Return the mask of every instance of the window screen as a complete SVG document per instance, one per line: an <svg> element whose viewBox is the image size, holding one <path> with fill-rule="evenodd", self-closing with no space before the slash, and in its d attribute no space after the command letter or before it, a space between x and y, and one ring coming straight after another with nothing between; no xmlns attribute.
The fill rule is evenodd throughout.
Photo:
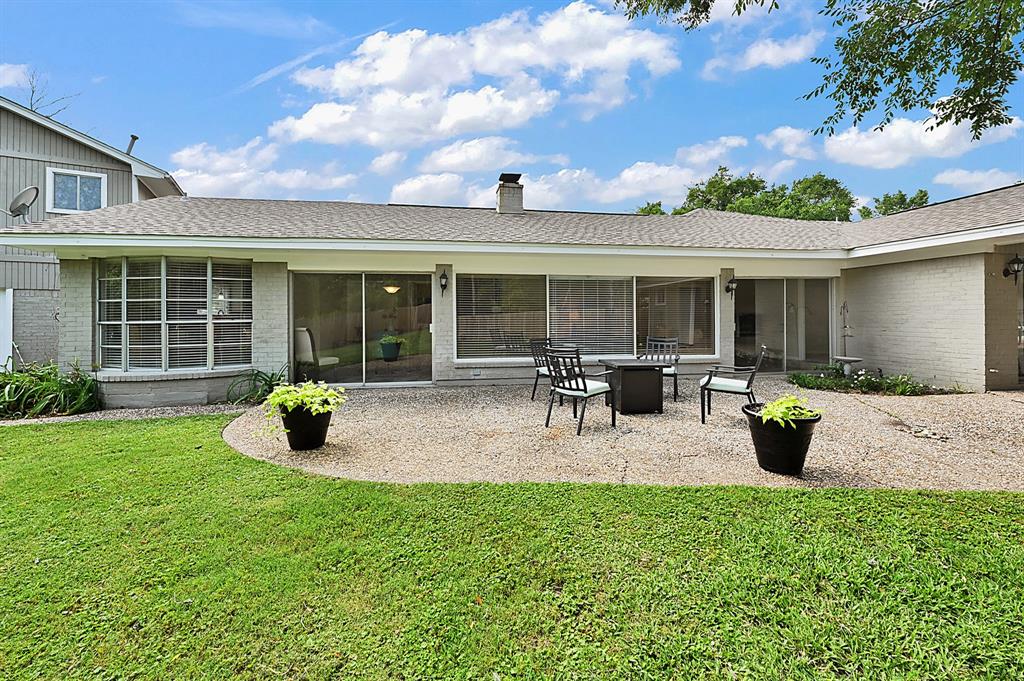
<svg viewBox="0 0 1024 681"><path fill-rule="evenodd" d="M530 357L529 339L547 337L546 308L546 277L542 275L498 275L458 274L456 285L457 331L457 353L459 358L488 357Z"/></svg>
<svg viewBox="0 0 1024 681"><path fill-rule="evenodd" d="M589 355L612 354L632 354L634 350L633 305L633 278L561 277L551 276L549 280L549 316L550 334L553 342L576 345L582 354Z"/></svg>
<svg viewBox="0 0 1024 681"><path fill-rule="evenodd" d="M637 277L636 282L637 320L636 336L638 349L643 352L648 337L666 337L679 339L679 352L683 355L713 355L715 350L715 287L713 278L673 277Z"/></svg>

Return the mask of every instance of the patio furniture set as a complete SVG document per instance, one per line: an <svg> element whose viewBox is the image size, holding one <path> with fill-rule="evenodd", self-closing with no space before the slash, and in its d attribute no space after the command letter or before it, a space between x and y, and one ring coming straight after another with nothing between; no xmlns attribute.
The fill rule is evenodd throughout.
<svg viewBox="0 0 1024 681"><path fill-rule="evenodd" d="M580 436L588 402L591 398L604 396L605 404L610 407L612 427L616 427L616 413L629 414L663 413L663 381L671 376L673 383L673 400L678 401L679 392L677 363L680 359L678 338L647 337L645 352L634 358L599 359L598 363L606 370L591 374L585 372L578 346L554 343L550 338L531 339L529 343L535 366L535 379L531 396L534 401L542 377L549 382L549 397L545 428L549 426L556 396L561 406L566 398L572 400L573 416L577 421L576 433ZM701 407L701 423L705 423L707 414L711 412L711 397L714 392L746 396L749 404L755 403L753 383L768 349L763 345L754 366L713 365L699 383Z"/></svg>

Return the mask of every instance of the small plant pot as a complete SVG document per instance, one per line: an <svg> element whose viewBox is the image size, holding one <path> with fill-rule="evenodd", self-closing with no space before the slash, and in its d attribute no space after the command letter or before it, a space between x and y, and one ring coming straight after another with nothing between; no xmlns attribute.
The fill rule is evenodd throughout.
<svg viewBox="0 0 1024 681"><path fill-rule="evenodd" d="M392 362L397 360L399 356L401 347L401 343L380 343L381 356L384 362Z"/></svg>
<svg viewBox="0 0 1024 681"><path fill-rule="evenodd" d="M786 475L799 476L802 472L815 427L821 419L820 415L812 418L794 419L794 427L783 426L773 421L762 422L759 412L763 404L758 403L743 406L742 411L746 415L754 446L759 467L770 472Z"/></svg>
<svg viewBox="0 0 1024 681"><path fill-rule="evenodd" d="M294 451L302 451L320 448L325 444L332 415L332 411L313 415L307 408L294 408L290 411L281 410L282 419L290 449Z"/></svg>

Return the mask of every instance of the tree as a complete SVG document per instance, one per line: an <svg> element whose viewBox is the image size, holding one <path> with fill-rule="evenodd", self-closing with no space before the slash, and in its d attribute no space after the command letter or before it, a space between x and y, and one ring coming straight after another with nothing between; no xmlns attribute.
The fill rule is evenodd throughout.
<svg viewBox="0 0 1024 681"><path fill-rule="evenodd" d="M766 189L766 181L752 173L744 176L734 178L726 166L720 166L714 175L707 180L697 184L690 188L684 203L673 210L673 214L683 214L698 208L704 208L718 210L730 210L730 206L742 198L755 196Z"/></svg>
<svg viewBox="0 0 1024 681"><path fill-rule="evenodd" d="M735 178L724 165L709 179L691 187L683 204L673 210L672 214L684 214L699 208L796 219L850 221L853 207L856 201L849 189L840 180L818 173L795 181L790 185L784 184L768 186L764 179L753 173ZM638 209L638 213L655 206L661 212L645 214L663 214L662 202L655 202Z"/></svg>
<svg viewBox="0 0 1024 681"><path fill-rule="evenodd" d="M824 95L834 103L834 110L814 132L831 134L849 114L855 125L881 106L883 113L877 127L884 127L898 113L925 107L933 111L932 126L969 121L975 140L987 129L1012 122L1006 95L1024 70L1024 1L1011 0L828 0L820 13L831 19L835 27L844 32L834 40L835 55L812 58L824 71L821 83L803 97L808 100ZM677 22L692 30L708 22L715 0L615 0L629 18L650 15ZM737 15L754 6L768 6L770 11L778 8L779 0L734 0ZM949 92L946 87L947 78L956 81Z"/></svg>
<svg viewBox="0 0 1024 681"><path fill-rule="evenodd" d="M927 205L929 201L929 195L926 189L919 189L916 193L908 197L902 190L894 193L885 193L880 197L873 198L874 207L863 206L857 209L862 219L868 219L872 217L891 214Z"/></svg>
<svg viewBox="0 0 1024 681"><path fill-rule="evenodd" d="M636 210L636 214L643 215L667 215L663 208L661 200L656 202L648 202L643 206L638 207Z"/></svg>
<svg viewBox="0 0 1024 681"><path fill-rule="evenodd" d="M49 118L53 117L67 109L70 105L72 100L82 93L78 93L50 98L48 91L48 80L39 73L35 68L29 72L27 85L28 93L27 108Z"/></svg>

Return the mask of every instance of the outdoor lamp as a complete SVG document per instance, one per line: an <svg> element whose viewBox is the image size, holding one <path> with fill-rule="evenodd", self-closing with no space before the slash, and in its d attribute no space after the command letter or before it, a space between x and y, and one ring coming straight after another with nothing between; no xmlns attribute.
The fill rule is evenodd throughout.
<svg viewBox="0 0 1024 681"><path fill-rule="evenodd" d="M441 296L443 297L444 293L448 286L448 276L446 270L443 270L439 277L439 284L441 292Z"/></svg>
<svg viewBox="0 0 1024 681"><path fill-rule="evenodd" d="M1013 276L1015 285L1017 284L1017 278L1024 270L1024 260L1019 255L1015 254L1015 257L1009 261L1003 271L1004 277L1008 277Z"/></svg>
<svg viewBox="0 0 1024 681"><path fill-rule="evenodd" d="M730 299L734 297L734 292L736 291L738 284L737 280L733 277L725 283L725 291L730 295Z"/></svg>

